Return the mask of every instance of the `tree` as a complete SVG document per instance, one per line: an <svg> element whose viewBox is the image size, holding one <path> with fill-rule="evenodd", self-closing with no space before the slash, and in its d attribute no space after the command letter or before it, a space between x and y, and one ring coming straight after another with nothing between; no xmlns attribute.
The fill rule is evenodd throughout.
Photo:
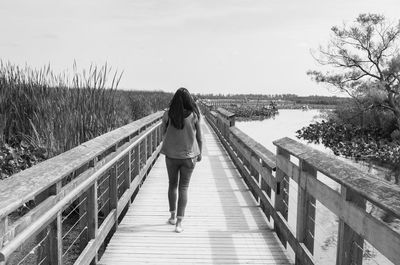
<svg viewBox="0 0 400 265"><path fill-rule="evenodd" d="M314 81L331 85L345 92L356 100L357 104L365 109L378 109L388 111L393 114L397 124L398 129L400 129L400 56L398 42L400 35L400 21L397 23L392 23L387 21L384 16L375 14L360 14L352 25L349 26L345 24L341 27L336 26L332 27L332 35L327 47L320 47L316 57L314 53L314 58L321 64L329 67L331 71L323 73L320 71L308 71L307 74L311 76Z"/></svg>

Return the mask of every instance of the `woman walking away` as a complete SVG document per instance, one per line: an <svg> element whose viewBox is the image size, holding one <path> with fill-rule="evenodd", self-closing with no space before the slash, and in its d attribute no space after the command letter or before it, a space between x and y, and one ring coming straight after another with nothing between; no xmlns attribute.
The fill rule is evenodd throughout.
<svg viewBox="0 0 400 265"><path fill-rule="evenodd" d="M182 225L182 221L184 217L188 196L188 188L191 176L197 161L201 161L202 141L202 136L200 126L200 115L199 110L188 90L184 88L179 88L174 95L170 103L169 109L165 112L162 121L162 125L164 136L163 144L160 152L166 156L166 163L169 181L168 195L170 216L168 222L173 225L176 225L175 230L178 234L183 231Z"/></svg>

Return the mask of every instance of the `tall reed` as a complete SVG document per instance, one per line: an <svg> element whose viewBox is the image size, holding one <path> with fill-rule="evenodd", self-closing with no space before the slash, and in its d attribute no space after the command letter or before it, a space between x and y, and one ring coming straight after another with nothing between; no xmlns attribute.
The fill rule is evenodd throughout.
<svg viewBox="0 0 400 265"><path fill-rule="evenodd" d="M45 148L50 156L63 152L88 140L125 124L139 117L150 114L154 109L154 104L148 104L151 97L144 100L140 93L116 90L122 74L115 72L111 72L111 68L106 65L100 67L92 66L86 71L78 71L74 64L72 78L66 74L54 74L49 65L38 70L26 66L22 67L16 66L10 63L0 62L0 144L6 142L10 143L21 142L41 148ZM144 112L136 116L138 101L151 107ZM158 105L164 103L164 108L169 100L169 96L160 92L155 92L167 97L163 100L156 99Z"/></svg>

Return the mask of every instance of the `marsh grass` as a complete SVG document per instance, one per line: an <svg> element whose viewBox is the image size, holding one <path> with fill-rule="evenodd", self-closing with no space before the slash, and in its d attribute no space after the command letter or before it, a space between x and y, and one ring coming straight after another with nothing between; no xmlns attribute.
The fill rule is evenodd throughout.
<svg viewBox="0 0 400 265"><path fill-rule="evenodd" d="M0 62L0 143L13 145L22 143L26 145L44 149L48 158L70 149L86 141L165 107L169 102L171 95L163 92L126 91L116 90L122 74L112 70L106 65L100 67L92 66L87 70L78 71L76 65L74 64L72 77L65 73L55 74L48 65L40 69L33 69L27 66L22 67L6 62Z"/></svg>

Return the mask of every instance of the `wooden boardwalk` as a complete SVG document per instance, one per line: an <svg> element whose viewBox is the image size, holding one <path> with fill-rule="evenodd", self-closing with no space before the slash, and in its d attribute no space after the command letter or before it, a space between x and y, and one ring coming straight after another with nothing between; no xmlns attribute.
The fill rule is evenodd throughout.
<svg viewBox="0 0 400 265"><path fill-rule="evenodd" d="M216 136L207 125L203 124L203 128L205 144L203 152L203 161L197 164L191 180L189 191L189 200L183 225L185 230L181 235L174 232L174 226L168 224L167 177L164 156L160 156L134 202L132 204L111 240L99 264L104 265L133 264L281 264L291 264L284 249L255 201Z"/></svg>

